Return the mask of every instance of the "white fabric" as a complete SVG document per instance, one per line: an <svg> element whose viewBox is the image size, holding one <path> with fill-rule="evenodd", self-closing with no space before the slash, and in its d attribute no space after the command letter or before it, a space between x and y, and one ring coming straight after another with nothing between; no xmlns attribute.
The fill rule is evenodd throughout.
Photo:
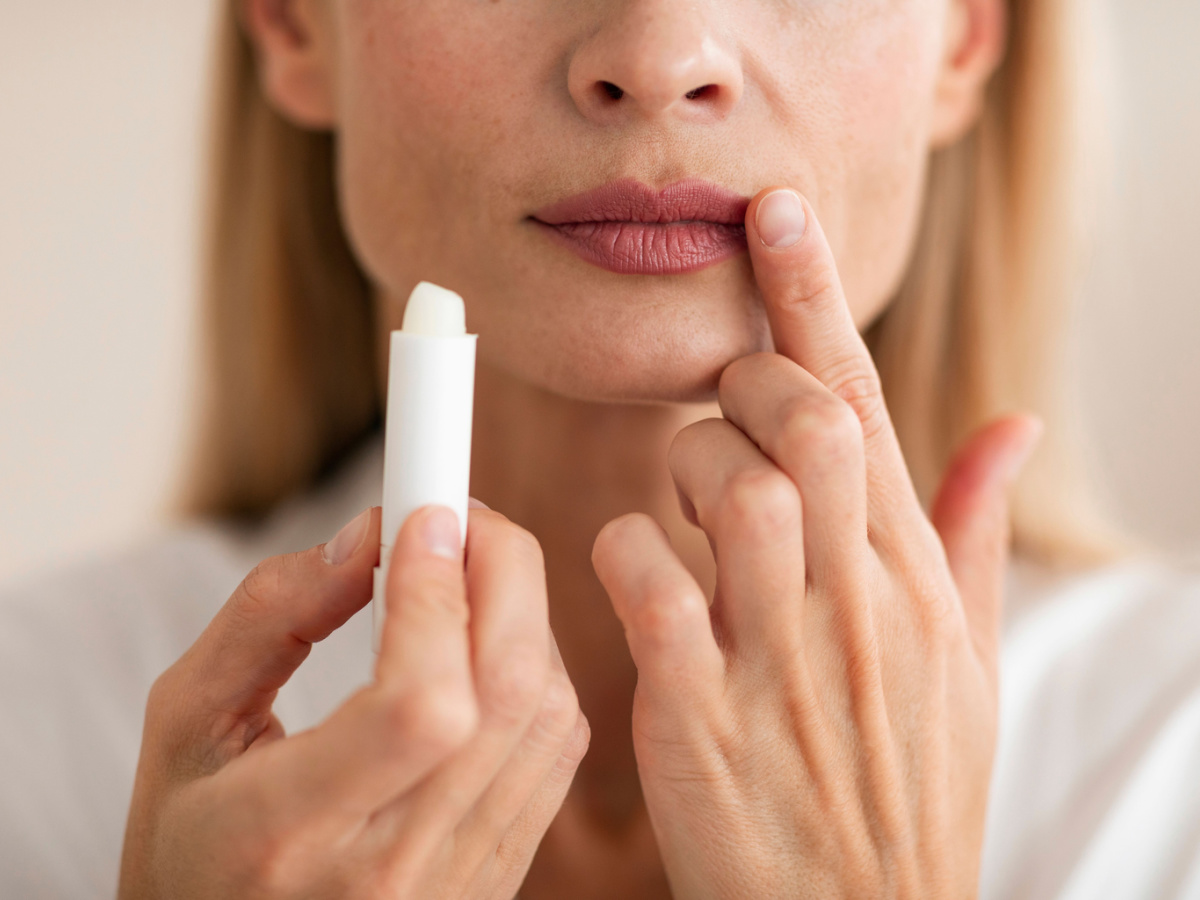
<svg viewBox="0 0 1200 900"><path fill-rule="evenodd" d="M1055 583L1043 583L1026 568L1012 573L1003 648L1000 739L994 776L984 861L982 900L1009 898L1092 900L1099 898L1200 898L1200 577L1195 571L1150 560L1139 559Z"/></svg>
<svg viewBox="0 0 1200 900"><path fill-rule="evenodd" d="M1166 564L1141 559L1058 581L1020 562L1008 570L1000 738L984 858L982 900L1096 900L1100 898L1200 898L1200 576ZM181 655L247 572L265 556L302 549L328 539L359 511L380 501L382 445L374 438L325 487L280 508L263 527L251 533L199 523L180 527L120 555L31 576L0 591L0 898L91 900L113 895L147 692L155 676ZM370 674L369 606L315 650L279 696L277 711L290 731L317 723Z"/></svg>

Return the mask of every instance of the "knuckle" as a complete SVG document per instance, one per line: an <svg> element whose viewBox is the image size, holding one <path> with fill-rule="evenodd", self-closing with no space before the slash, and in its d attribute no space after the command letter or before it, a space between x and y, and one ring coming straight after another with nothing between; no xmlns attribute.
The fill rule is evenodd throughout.
<svg viewBox="0 0 1200 900"><path fill-rule="evenodd" d="M309 876L304 855L304 837L301 829L293 823L286 823L270 813L266 798L251 785L239 785L248 789L232 800L231 808L227 804L228 822L219 851L221 868L237 882L250 887L256 896L292 896Z"/></svg>
<svg viewBox="0 0 1200 900"><path fill-rule="evenodd" d="M580 710L577 714L568 740L561 753L562 759L572 769L576 768L582 761L586 754L590 745L591 731L589 722L584 713Z"/></svg>
<svg viewBox="0 0 1200 900"><path fill-rule="evenodd" d="M173 725L178 719L179 707L184 693L181 687L181 676L176 665L172 665L156 678L149 689L145 708L143 728L146 736L158 739L172 731Z"/></svg>
<svg viewBox="0 0 1200 900"><path fill-rule="evenodd" d="M414 859L412 855L403 852L389 854L378 860L364 872L356 870L353 882L356 887L355 892L344 895L349 899L376 900L380 898L407 898L420 896L420 881L423 873L419 857Z"/></svg>
<svg viewBox="0 0 1200 900"><path fill-rule="evenodd" d="M484 680L487 692L484 704L488 715L508 727L527 721L535 714L545 691L548 666L545 660L530 654L512 654Z"/></svg>
<svg viewBox="0 0 1200 900"><path fill-rule="evenodd" d="M549 733L565 738L575 726L581 713L576 692L568 677L560 675L551 679L544 694L538 719Z"/></svg>
<svg viewBox="0 0 1200 900"><path fill-rule="evenodd" d="M473 700L457 691L430 689L417 693L412 720L415 733L428 745L450 752L465 744L475 732L478 725L479 715L477 707Z"/></svg>
<svg viewBox="0 0 1200 900"><path fill-rule="evenodd" d="M922 567L901 560L888 562L888 569L896 583L904 586L904 594L908 599L907 607L910 625L914 639L928 650L936 650L949 647L958 639L961 628L965 623L963 608L956 592L939 578L926 573Z"/></svg>
<svg viewBox="0 0 1200 900"><path fill-rule="evenodd" d="M540 709L526 737L527 741L541 754L558 754L573 733L580 715L577 698L569 679L563 677L552 679L545 692Z"/></svg>
<svg viewBox="0 0 1200 900"><path fill-rule="evenodd" d="M799 461L802 466L834 464L858 456L862 438L862 430L856 413L848 404L836 398L823 397L817 400L810 398L794 402L784 415L782 423L783 445L788 456Z"/></svg>
<svg viewBox="0 0 1200 900"><path fill-rule="evenodd" d="M927 645L935 648L949 646L956 623L956 604L941 591L925 591L917 596L916 609L919 629Z"/></svg>
<svg viewBox="0 0 1200 900"><path fill-rule="evenodd" d="M177 674L174 665L165 670L155 679L150 688L147 699L147 712L156 715L160 715L170 708L178 694L176 685L177 679Z"/></svg>
<svg viewBox="0 0 1200 900"><path fill-rule="evenodd" d="M456 689L431 685L415 689L402 696L387 698L388 732L401 748L414 744L428 748L439 754L448 754L467 742L475 732L478 725L479 713L473 698Z"/></svg>
<svg viewBox="0 0 1200 900"><path fill-rule="evenodd" d="M749 468L740 470L729 477L723 486L720 501L721 520L733 528L757 531L761 528L770 531L797 527L801 519L801 501L799 491L790 477L775 468Z"/></svg>
<svg viewBox="0 0 1200 900"><path fill-rule="evenodd" d="M836 265L829 257L814 260L806 273L806 277L796 280L782 298L782 304L786 307L803 307L813 305L836 305L842 301L842 293Z"/></svg>
<svg viewBox="0 0 1200 900"><path fill-rule="evenodd" d="M652 587L645 598L631 611L632 625L641 640L656 644L669 644L702 610L707 616L707 605L704 599L682 585L673 582Z"/></svg>
<svg viewBox="0 0 1200 900"><path fill-rule="evenodd" d="M430 571L411 576L399 602L405 605L419 617L440 619L451 618L459 627L466 627L469 612L463 598L464 587L459 583L457 569L454 574Z"/></svg>
<svg viewBox="0 0 1200 900"><path fill-rule="evenodd" d="M228 606L229 610L235 615L246 618L253 618L273 608L277 598L281 594L287 563L287 556L275 556L258 563L247 575L235 591Z"/></svg>
<svg viewBox="0 0 1200 900"><path fill-rule="evenodd" d="M243 863L250 873L253 883L264 896L286 896L292 894L297 885L296 881L297 863L297 852L289 835L281 831L260 837L257 841L247 842Z"/></svg>
<svg viewBox="0 0 1200 900"><path fill-rule="evenodd" d="M857 369L833 381L836 386L833 392L844 401L855 415L858 428L868 440L873 438L883 427L887 419L880 377L877 371L872 367L862 369Z"/></svg>

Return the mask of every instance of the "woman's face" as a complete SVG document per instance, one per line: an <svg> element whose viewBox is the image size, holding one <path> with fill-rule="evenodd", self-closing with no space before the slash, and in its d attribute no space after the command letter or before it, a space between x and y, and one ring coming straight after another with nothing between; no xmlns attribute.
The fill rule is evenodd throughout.
<svg viewBox="0 0 1200 900"><path fill-rule="evenodd" d="M768 185L791 184L809 197L832 244L856 321L862 329L882 310L902 277L919 218L925 165L931 147L962 131L970 112L964 100L954 109L945 83L973 29L971 7L986 0L346 0L311 2L298 21L312 32L305 78L267 88L284 108L300 96L300 118L336 130L343 218L360 261L376 285L394 328L412 285L428 279L461 292L482 362L557 393L593 400L711 400L721 368L740 355L771 348L771 337L745 249L686 272L624 275L583 259L532 217L550 203L619 179L636 179L656 191L687 177L714 182L746 200Z"/></svg>

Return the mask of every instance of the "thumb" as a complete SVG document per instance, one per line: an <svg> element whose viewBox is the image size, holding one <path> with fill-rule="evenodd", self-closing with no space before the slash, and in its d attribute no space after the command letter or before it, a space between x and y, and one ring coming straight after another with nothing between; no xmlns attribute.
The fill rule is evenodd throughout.
<svg viewBox="0 0 1200 900"><path fill-rule="evenodd" d="M1017 414L997 419L979 429L961 446L948 467L932 507L931 520L941 538L977 649L990 661L994 656L1000 628L1004 570L1009 556L1010 528L1008 491L1041 437L1044 423L1032 414Z"/></svg>

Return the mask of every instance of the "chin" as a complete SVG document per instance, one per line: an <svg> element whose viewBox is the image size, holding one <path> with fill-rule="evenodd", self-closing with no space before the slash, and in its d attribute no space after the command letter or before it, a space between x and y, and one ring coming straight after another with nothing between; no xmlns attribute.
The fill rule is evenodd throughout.
<svg viewBox="0 0 1200 900"><path fill-rule="evenodd" d="M573 400L612 403L703 403L715 401L721 371L738 357L775 348L762 299L755 287L748 254L685 276L614 276L557 251L518 267L495 260L471 268L458 263L446 269L455 271L468 305L468 320L479 332L479 360L535 388Z"/></svg>
<svg viewBox="0 0 1200 900"><path fill-rule="evenodd" d="M541 389L570 399L593 402L650 404L659 403L705 403L715 401L720 374L733 360L752 353L774 349L765 317L738 320L734 328L711 327L722 323L664 322L661 316L646 315L636 324L623 329L582 329L555 336L547 334L541 346L529 346L520 352L489 361Z"/></svg>

